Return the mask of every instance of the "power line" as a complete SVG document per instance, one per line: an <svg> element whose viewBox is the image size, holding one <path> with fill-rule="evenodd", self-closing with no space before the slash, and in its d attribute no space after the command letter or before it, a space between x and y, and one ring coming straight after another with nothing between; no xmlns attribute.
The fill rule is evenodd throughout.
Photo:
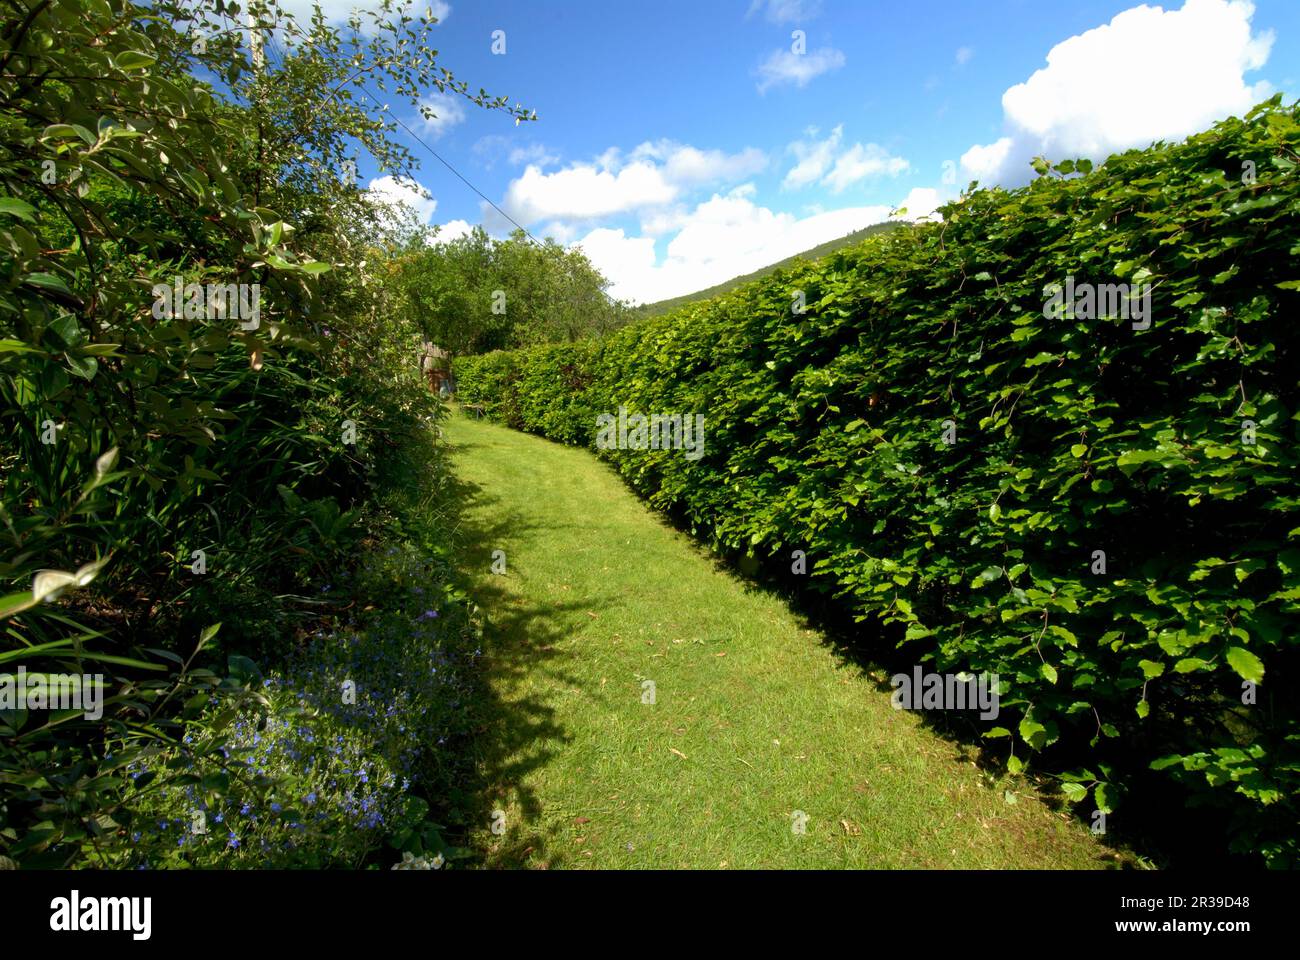
<svg viewBox="0 0 1300 960"><path fill-rule="evenodd" d="M485 195L417 134L397 115L393 114L393 120L399 125L418 143L422 146L485 202L520 230L535 244L543 246L529 231L503 210L493 201ZM363 85L358 86L376 103L381 102Z"/></svg>

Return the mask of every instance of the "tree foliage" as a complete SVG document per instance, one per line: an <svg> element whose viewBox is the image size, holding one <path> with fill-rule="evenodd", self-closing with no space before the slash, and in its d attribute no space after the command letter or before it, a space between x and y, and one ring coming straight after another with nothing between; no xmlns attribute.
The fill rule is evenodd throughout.
<svg viewBox="0 0 1300 960"><path fill-rule="evenodd" d="M400 174L413 160L392 139L392 106L417 107L421 93L435 86L524 119L523 109L469 89L438 64L426 40L430 24L385 1L377 23L340 30L320 17L296 29L269 3L255 4L265 61L255 70L244 42L243 12L236 3L9 0L0 45L0 615L5 631L0 667L59 673L104 672L108 691L103 718L0 709L0 854L33 865L104 862L149 840L128 841L141 797L179 784L211 804L237 777L262 796L277 786L223 749L234 710L265 705L249 655L276 662L292 651L321 610L319 595L355 564L358 544L377 528L376 497L395 452L423 437L439 409L422 382L414 358L420 334L378 281L390 245L383 217L342 170L359 149ZM238 284L259 291L257 320L160 304L160 294L177 284ZM140 780L142 764L163 749L168 762Z"/></svg>
<svg viewBox="0 0 1300 960"><path fill-rule="evenodd" d="M495 240L478 227L469 234L447 242L421 237L397 260L393 286L407 298L411 314L430 339L457 356L546 342L567 342L608 333L627 322L628 308L606 296L607 281L593 266L581 250L565 248L549 238L543 245L532 242L520 229L504 240Z"/></svg>

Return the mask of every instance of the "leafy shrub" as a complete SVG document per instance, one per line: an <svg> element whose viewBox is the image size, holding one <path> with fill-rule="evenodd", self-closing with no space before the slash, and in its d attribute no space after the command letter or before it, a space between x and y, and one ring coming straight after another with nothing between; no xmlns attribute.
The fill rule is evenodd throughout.
<svg viewBox="0 0 1300 960"><path fill-rule="evenodd" d="M342 577L369 548L404 537L385 510L390 465L427 440L440 408L423 384L413 350L421 331L375 281L396 241L361 189L337 173L359 144L389 170L410 169L408 154L385 137L386 124L359 106L346 79L396 80L395 93L413 101L437 79L483 105L506 109L505 100L473 95L435 62L425 18L391 18L340 53L339 30L319 20L280 63L253 71L224 7L180 1L70 0L32 5L0 37L0 424L0 670L104 675L104 715L0 709L0 854L26 867L117 863L164 840L154 823L178 820L196 800L216 811L283 793L295 797L322 785L300 741L295 698L312 690L302 663L341 668L339 610L356 603ZM177 282L257 285L261 323L251 328L230 317L160 309L155 288ZM314 737L340 736L355 755L392 736L357 717L324 713L303 727ZM242 779L234 758L246 749L255 722L274 729L274 757L261 757L264 774ZM423 843L422 812L399 792L384 798L387 828ZM419 722L447 726L456 696L422 688ZM338 840L338 862L353 862L374 844L375 825ZM404 758L383 755L373 773L390 789ZM342 831L350 789L341 787L327 822ZM279 680L266 692L252 682L255 657ZM322 855L320 844L296 842L297 863ZM398 637L366 636L392 658ZM413 640L404 655L426 655L428 637ZM321 103L319 90L337 85L340 94Z"/></svg>
<svg viewBox="0 0 1300 960"><path fill-rule="evenodd" d="M231 712L218 696L176 747L158 751L128 765L125 770L140 790L129 800L132 844L116 849L111 865L147 867L358 867L371 861L388 842L401 854L453 856L436 824L427 821L430 796L443 809L466 775L466 745L474 723L474 664L481 652L464 603L447 587L440 562L403 542L371 554L348 592L380 608L363 620L316 631L299 655L264 679L250 662L239 664L259 694L253 704L245 697ZM217 751L192 752L196 739L229 729ZM169 769L183 771L179 781L149 790L149 782Z"/></svg>
<svg viewBox="0 0 1300 960"><path fill-rule="evenodd" d="M1001 680L1002 725L984 730L992 745L1005 738L1014 771L1030 756L1061 772L1062 790L1085 811L1115 809L1127 790L1161 772L1184 786L1190 801L1229 813L1232 849L1281 866L1299 857L1300 717L1294 696L1300 587L1297 356L1295 255L1300 232L1299 113L1275 99L1184 142L1116 155L1095 171L1088 162L1036 163L1041 177L1022 190L978 190L943 208L944 223L915 226L771 275L720 298L632 325L598 344L563 354L576 363L573 397L555 397L555 353L536 349L458 361L460 391L506 423L569 442L593 442L596 412L698 412L707 415L706 455L692 462L676 451L611 451L606 454L636 489L724 551L757 552L787 570L792 549L806 550L814 586L832 593L930 669L997 673ZM1067 280L1153 285L1151 325L1142 330L1123 317L1046 316L1047 285Z"/></svg>

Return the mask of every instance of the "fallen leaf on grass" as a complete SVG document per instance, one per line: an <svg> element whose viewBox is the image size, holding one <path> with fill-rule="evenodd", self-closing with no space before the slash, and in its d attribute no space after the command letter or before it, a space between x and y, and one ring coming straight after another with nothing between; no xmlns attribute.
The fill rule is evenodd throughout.
<svg viewBox="0 0 1300 960"><path fill-rule="evenodd" d="M683 759L688 759L685 754L674 748L669 748L670 751Z"/></svg>

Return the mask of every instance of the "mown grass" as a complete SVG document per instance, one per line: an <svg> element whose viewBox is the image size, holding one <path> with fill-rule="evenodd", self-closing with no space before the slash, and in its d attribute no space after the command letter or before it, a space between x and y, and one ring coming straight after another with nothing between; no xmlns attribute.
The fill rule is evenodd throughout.
<svg viewBox="0 0 1300 960"><path fill-rule="evenodd" d="M484 652L492 709L475 757L484 785L483 820L469 836L489 866L632 868L1096 868L1121 862L1077 821L1048 805L1023 781L998 780L912 713L894 710L876 675L842 659L780 600L736 577L655 515L591 454L456 414L444 428L460 483L459 557L487 621ZM491 810L504 812L504 834L491 831ZM491 572L495 550L505 551L505 574ZM655 683L655 704L643 703L644 680ZM806 833L793 830L796 812L807 814Z"/></svg>

